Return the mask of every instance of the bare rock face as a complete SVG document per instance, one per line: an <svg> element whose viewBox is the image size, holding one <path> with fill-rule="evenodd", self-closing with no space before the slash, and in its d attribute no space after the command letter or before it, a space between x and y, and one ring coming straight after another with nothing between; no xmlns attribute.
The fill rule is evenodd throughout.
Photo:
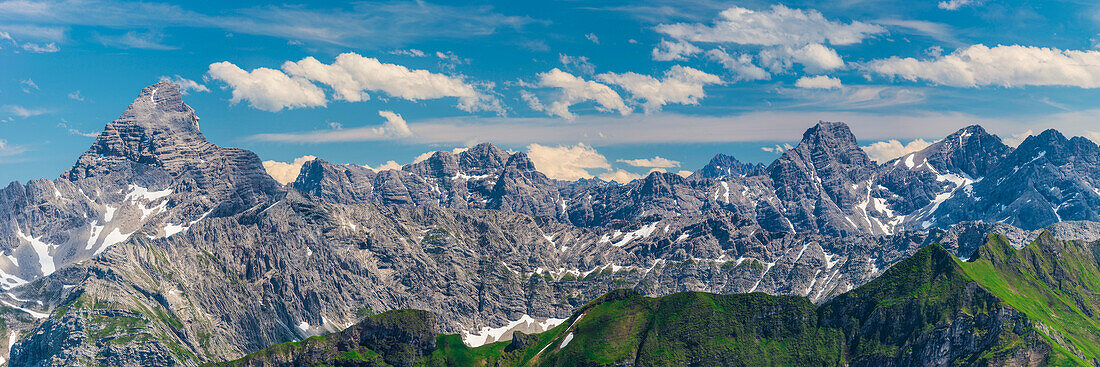
<svg viewBox="0 0 1100 367"><path fill-rule="evenodd" d="M690 177L696 179L722 179L736 177L754 176L761 173L765 167L763 164L756 164L744 163L731 156L723 154L717 154L702 168L694 172Z"/></svg>
<svg viewBox="0 0 1100 367"><path fill-rule="evenodd" d="M556 192L552 187L554 183L536 170L518 175L531 177L526 181L535 182L541 187L527 185L521 188L501 187L502 192L497 194L498 178L503 175L512 155L491 144L484 143L457 154L439 151L422 161L407 165L398 170L384 170L377 172L358 165L336 165L318 159L305 164L298 178L291 186L331 202L348 204L369 203L407 207L423 205L434 205L457 209L500 207L505 202L534 201L551 201ZM513 209L532 215L546 214L536 206L516 205ZM517 167L513 167L509 172L513 177L505 184L516 184ZM492 203L495 194L497 201Z"/></svg>
<svg viewBox="0 0 1100 367"><path fill-rule="evenodd" d="M1100 184L1100 147L1082 136L1068 139L1056 130L1047 130L1039 135L1029 137L979 182L974 183L965 195L954 195L937 208L933 215L938 219L936 225L946 225L965 220L1000 221L1026 229L1039 229L1065 220L1082 220L1095 221L1100 219L1100 191L1095 188Z"/></svg>
<svg viewBox="0 0 1100 367"><path fill-rule="evenodd" d="M784 213L797 229L836 235L852 234L872 230L869 226L855 222L849 223L845 217L856 214L854 209L861 200L875 166L859 146L854 136L845 124L833 122L822 122L805 132L799 146L787 151L767 168L767 173L773 182L776 196L784 202Z"/></svg>
<svg viewBox="0 0 1100 367"><path fill-rule="evenodd" d="M119 119L109 123L93 144L64 176L53 181L36 180L23 185L13 183L0 191L0 245L7 261L0 260L3 282L0 288L8 288L51 273L67 264L86 259L138 232L153 236L167 236L178 232L202 217L231 215L246 207L268 200L283 189L266 173L258 157L250 151L232 148L222 148L208 142L198 129L198 119L191 108L182 102L178 84L158 83L144 89Z"/></svg>
<svg viewBox="0 0 1100 367"><path fill-rule="evenodd" d="M958 131L917 152L908 154L885 163L880 169L879 184L885 189L882 193L886 202L894 211L905 214L914 213L918 216L930 217L932 213L928 211L916 212L938 200L942 201L944 197L986 176L1012 149L1001 142L999 138L987 132L980 126L972 125Z"/></svg>
<svg viewBox="0 0 1100 367"><path fill-rule="evenodd" d="M557 217L565 211L564 201L560 196L554 182L536 169L525 153L520 152L512 155L504 166L488 199L488 207L492 209L504 210L538 216Z"/></svg>

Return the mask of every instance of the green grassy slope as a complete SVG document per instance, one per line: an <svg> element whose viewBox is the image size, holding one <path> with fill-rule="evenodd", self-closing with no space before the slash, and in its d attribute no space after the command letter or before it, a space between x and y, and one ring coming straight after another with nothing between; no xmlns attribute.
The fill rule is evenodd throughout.
<svg viewBox="0 0 1100 367"><path fill-rule="evenodd" d="M976 259L962 264L966 274L979 282L982 286L1014 308L1023 312L1034 321L1046 339L1052 342L1057 352L1053 364L1063 365L1086 364L1095 365L1100 355L1100 276L1096 254L1097 245L1058 240L1045 231L1032 243L1020 250L1013 249L1003 237L991 235L986 244L979 249Z"/></svg>
<svg viewBox="0 0 1100 367"><path fill-rule="evenodd" d="M901 364L926 363L939 359L945 359L953 364L977 365L998 364L1020 351L1043 343L1025 321L1003 315L1006 310L1003 301L981 287L964 271L956 258L938 245L930 245L889 269L880 277L821 306L823 325L837 327L847 334L848 358L853 365L884 365L891 361ZM953 325L966 325L965 335L952 335ZM950 339L946 343L935 339ZM946 352L938 349L949 348Z"/></svg>

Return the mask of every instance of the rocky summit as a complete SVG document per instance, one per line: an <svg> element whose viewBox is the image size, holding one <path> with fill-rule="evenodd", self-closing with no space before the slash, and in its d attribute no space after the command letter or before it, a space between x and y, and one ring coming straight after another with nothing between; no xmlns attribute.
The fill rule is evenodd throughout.
<svg viewBox="0 0 1100 367"><path fill-rule="evenodd" d="M303 165L297 180L284 187L271 178L253 152L208 143L176 84L158 83L145 89L60 178L10 184L0 192L0 309L10 366L188 366L235 360L284 342L282 351L250 355L240 365L297 365L358 356L363 365L405 365L456 358L560 365L599 354L594 364L690 364L720 356L775 356L750 365L810 360L828 364L886 365L1011 364L1020 361L1092 362L1097 354L1087 332L1059 319L1039 319L1016 288L1002 286L998 279L1035 281L1029 292L1042 292L1051 309L1077 308L1090 321L1095 302L1088 243L1100 239L1097 145L1050 130L1011 148L979 126L968 126L919 151L880 164L869 159L846 124L822 121L806 131L801 142L768 165L744 163L722 154L688 177L658 171L624 185L592 179L569 182L547 178L523 152L508 152L485 142L457 154L442 151L400 169L378 170L314 160ZM722 332L746 331L777 343L819 343L820 349L742 349L711 353L668 335L698 335L669 315L687 311L686 305L721 305L763 313L711 314ZM602 329L639 337L601 346ZM689 351L662 355L665 344ZM1072 250L1073 262L1057 256Z"/></svg>

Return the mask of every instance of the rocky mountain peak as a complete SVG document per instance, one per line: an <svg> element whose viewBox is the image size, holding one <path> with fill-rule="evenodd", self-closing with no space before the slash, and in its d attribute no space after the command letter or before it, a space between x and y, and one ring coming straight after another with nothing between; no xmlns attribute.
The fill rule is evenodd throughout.
<svg viewBox="0 0 1100 367"><path fill-rule="evenodd" d="M677 174L657 171L653 171L644 177L640 188L639 193L644 196L669 196L675 193L674 185L681 184L686 180Z"/></svg>
<svg viewBox="0 0 1100 367"><path fill-rule="evenodd" d="M731 177L739 177L755 175L761 171L765 167L761 164L754 164L744 163L729 155L719 153L712 158L707 165L692 174L690 178L706 178L719 179Z"/></svg>
<svg viewBox="0 0 1100 367"><path fill-rule="evenodd" d="M459 168L470 175L493 174L502 169L509 159L511 155L506 151L490 143L481 143L459 154L458 159Z"/></svg>
<svg viewBox="0 0 1100 367"><path fill-rule="evenodd" d="M1039 134L1028 137L1006 158L1007 164L1001 166L1002 173L1007 175L1025 167L1050 162L1057 166L1073 171L1087 181L1093 181L1100 172L1100 147L1090 140L1083 137L1068 138L1058 131L1053 129L1049 129Z"/></svg>
<svg viewBox="0 0 1100 367"><path fill-rule="evenodd" d="M540 172L536 170L526 153L518 152L511 155L500 174L490 195L490 207L494 209L500 209L540 216L554 216L558 214L559 208L560 196L553 181Z"/></svg>
<svg viewBox="0 0 1100 367"><path fill-rule="evenodd" d="M849 181L856 181L865 179L869 171L874 165L866 154L860 147L854 135L846 124L839 122L828 122L822 121L804 132L802 141L793 149L784 152L782 156L771 164L767 169L772 178L778 182L784 182L786 174L796 170L816 182L837 176L844 176Z"/></svg>
<svg viewBox="0 0 1100 367"><path fill-rule="evenodd" d="M858 146L856 138L846 123L841 122L819 121L816 125L806 130L803 135L802 140L799 144L822 144L839 146L852 145Z"/></svg>
<svg viewBox="0 0 1100 367"><path fill-rule="evenodd" d="M160 82L144 88L118 119L107 124L92 146L82 155L67 176L73 180L110 173L135 163L167 168L171 172L178 172L185 164L186 157L201 158L201 153L212 148L199 130L198 119L191 107L184 103L178 85L164 82Z"/></svg>
<svg viewBox="0 0 1100 367"><path fill-rule="evenodd" d="M1004 158L1012 149L1003 143L1000 138L989 133L979 125L971 125L959 130L936 142L919 152L914 153L912 158L905 156L898 158L906 160L907 166L914 162L926 162L940 173L960 173L973 178L983 177Z"/></svg>
<svg viewBox="0 0 1100 367"><path fill-rule="evenodd" d="M861 199L865 192L856 188L868 181L876 166L859 146L855 137L846 124L839 122L821 122L806 131L801 142L793 149L786 151L766 169L767 174L773 181L778 198L788 202L786 214L792 217L794 227L801 230L820 231L827 233L844 233L853 229L843 216L852 215L851 210Z"/></svg>
<svg viewBox="0 0 1100 367"><path fill-rule="evenodd" d="M510 156L503 167L506 172L538 172L534 166L534 165L526 153L522 152L518 152Z"/></svg>
<svg viewBox="0 0 1100 367"><path fill-rule="evenodd" d="M846 124L842 122L835 122L819 121L819 123L807 130L799 144L793 149L787 151L769 167L769 172L793 161L797 161L810 164L808 168L818 171L826 170L846 175L853 180L860 180L865 178L868 170L875 166L870 159L858 144L857 139Z"/></svg>
<svg viewBox="0 0 1100 367"><path fill-rule="evenodd" d="M402 170L408 172L422 175L426 177L450 177L455 175L458 171L458 157L451 152L443 151L437 151L425 160L403 166Z"/></svg>
<svg viewBox="0 0 1100 367"><path fill-rule="evenodd" d="M1080 147L1072 145L1071 141L1058 131L1053 129L1049 129L1037 135L1033 135L1026 138L1009 157L1009 161L1016 167L1028 165L1044 159L1049 160L1075 153L1072 151Z"/></svg>
<svg viewBox="0 0 1100 367"><path fill-rule="evenodd" d="M118 122L133 124L139 124L150 128L154 127L175 130L179 132L199 133L198 119L195 115L194 110L183 101L179 85L166 82L160 82L144 88L121 116Z"/></svg>

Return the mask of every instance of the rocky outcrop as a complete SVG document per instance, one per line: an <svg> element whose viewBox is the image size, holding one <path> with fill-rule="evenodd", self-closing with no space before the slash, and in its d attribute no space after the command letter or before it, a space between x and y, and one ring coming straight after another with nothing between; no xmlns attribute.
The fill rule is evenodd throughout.
<svg viewBox="0 0 1100 367"><path fill-rule="evenodd" d="M1002 222L1026 229L1039 229L1061 221L1074 220L1097 221L1100 217L1100 190L1095 189L1100 183L1100 147L1082 136L1068 139L1056 130L1048 130L1036 136L1028 137L1021 145L1005 158L982 179L947 199L933 211L934 225L943 226L963 221L976 220L991 222Z"/></svg>
<svg viewBox="0 0 1100 367"><path fill-rule="evenodd" d="M818 232L833 235L844 235L864 232L875 233L869 222L861 223L848 220L847 216L858 215L854 210L870 184L870 179L875 166L859 146L854 136L845 124L834 122L821 122L812 128L806 131L801 142L794 149L788 150L767 168L766 173L771 178L777 198L783 201L783 212L796 230Z"/></svg>
<svg viewBox="0 0 1100 367"><path fill-rule="evenodd" d="M268 201L283 189L266 173L258 157L250 151L233 148L223 148L208 142L198 129L198 119L191 108L182 102L178 84L158 83L143 89L119 119L109 123L93 144L79 159L72 169L56 180L35 180L23 185L13 183L0 191L0 250L7 256L0 257L0 288L9 288L48 274L68 264L89 258L139 232L152 236L169 236L185 229L192 223L207 216L227 216L260 202Z"/></svg>
<svg viewBox="0 0 1100 367"><path fill-rule="evenodd" d="M702 168L692 173L690 178L701 179L723 179L737 177L753 176L761 173L766 166L759 164L744 163L731 156L723 154L717 154Z"/></svg>

